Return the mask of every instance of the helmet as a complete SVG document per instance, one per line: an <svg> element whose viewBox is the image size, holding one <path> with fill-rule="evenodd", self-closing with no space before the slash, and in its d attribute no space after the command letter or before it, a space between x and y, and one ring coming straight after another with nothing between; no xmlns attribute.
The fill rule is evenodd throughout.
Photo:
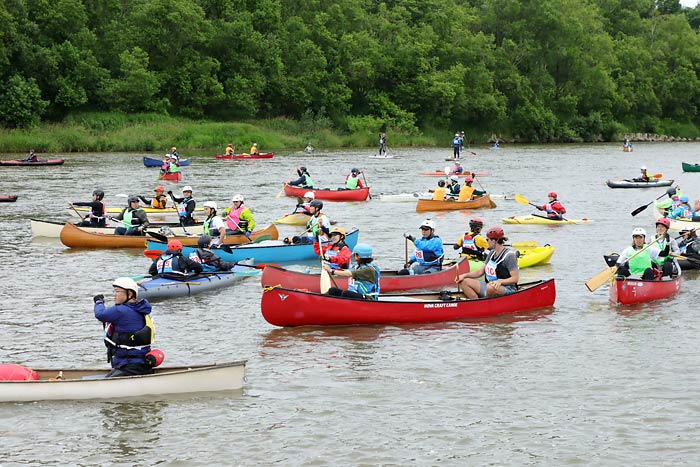
<svg viewBox="0 0 700 467"><path fill-rule="evenodd" d="M484 224L482 219L477 217L470 220L469 223L470 228L474 228L479 227L479 228L483 227L483 223Z"/></svg>
<svg viewBox="0 0 700 467"><path fill-rule="evenodd" d="M307 172L307 168L304 166L300 166L298 170L302 172L302 173Z"/></svg>
<svg viewBox="0 0 700 467"><path fill-rule="evenodd" d="M647 170L647 167L646 166L642 166L641 165L640 170L645 171Z"/></svg>
<svg viewBox="0 0 700 467"><path fill-rule="evenodd" d="M257 143L254 143L253 146L256 147L257 147Z"/></svg>
<svg viewBox="0 0 700 467"><path fill-rule="evenodd" d="M556 199L557 197L557 193L552 191L548 193L548 197L552 197Z"/></svg>
<svg viewBox="0 0 700 467"><path fill-rule="evenodd" d="M156 192L163 192L165 191L164 186L160 185L159 185L154 188L155 193Z"/></svg>
<svg viewBox="0 0 700 467"><path fill-rule="evenodd" d="M678 201L680 200L679 196L675 195L671 197L672 201Z"/></svg>
<svg viewBox="0 0 700 467"><path fill-rule="evenodd" d="M244 199L243 195L239 194L233 195L232 202L243 202L244 200Z"/></svg>
<svg viewBox="0 0 700 467"><path fill-rule="evenodd" d="M169 154L165 154L165 159L171 159L171 155L168 153Z"/></svg>
<svg viewBox="0 0 700 467"><path fill-rule="evenodd" d="M359 174L359 169L355 168L352 168L351 171L352 174Z"/></svg>
<svg viewBox="0 0 700 467"><path fill-rule="evenodd" d="M228 147L233 147L233 145L232 144L228 144Z"/></svg>
<svg viewBox="0 0 700 467"><path fill-rule="evenodd" d="M445 187L445 181L441 179L441 180L438 181L438 186L441 187Z"/></svg>
<svg viewBox="0 0 700 467"><path fill-rule="evenodd" d="M435 225L434 221L430 220L431 219L426 219L420 224L420 228L427 227L433 230L435 230Z"/></svg>
<svg viewBox="0 0 700 467"><path fill-rule="evenodd" d="M176 147L171 147L171 152L174 151L178 150L177 149Z"/></svg>
<svg viewBox="0 0 700 467"><path fill-rule="evenodd" d="M454 175L452 175L451 177L450 175L450 180L454 182L458 182L459 180L458 176Z"/></svg>
<svg viewBox="0 0 700 467"><path fill-rule="evenodd" d="M203 235L199 237L198 242L198 247L201 248L207 248L210 246L211 240L211 236L207 235Z"/></svg>
<svg viewBox="0 0 700 467"><path fill-rule="evenodd" d="M372 258L372 248L370 245L363 243L358 243L354 248L352 253L358 255L359 258Z"/></svg>
<svg viewBox="0 0 700 467"><path fill-rule="evenodd" d="M217 203L213 201L207 201L203 203L203 207L207 207L216 210L217 208Z"/></svg>
<svg viewBox="0 0 700 467"><path fill-rule="evenodd" d="M30 149L30 152L35 152L35 149L31 148L33 149Z"/></svg>
<svg viewBox="0 0 700 467"><path fill-rule="evenodd" d="M159 349L153 349L145 355L145 360L147 365L152 367L156 367L160 365L164 360L165 356L163 351Z"/></svg>
<svg viewBox="0 0 700 467"><path fill-rule="evenodd" d="M453 162L456 164L454 165L460 165L462 164L458 161Z"/></svg>
<svg viewBox="0 0 700 467"><path fill-rule="evenodd" d="M183 193L189 191L189 192L193 192L193 191L192 187L188 185L189 186L185 186L182 190Z"/></svg>
<svg viewBox="0 0 700 467"><path fill-rule="evenodd" d="M139 202L139 198L138 197L134 195L130 195L127 200L127 201L129 205L133 202Z"/></svg>
<svg viewBox="0 0 700 467"><path fill-rule="evenodd" d="M183 247L183 243L178 240L170 240L167 245L167 249L171 251L175 251L177 252L182 251Z"/></svg>
<svg viewBox="0 0 700 467"><path fill-rule="evenodd" d="M473 182L473 177L471 176L466 176L465 178L465 182L467 183L469 182Z"/></svg>
<svg viewBox="0 0 700 467"><path fill-rule="evenodd" d="M309 191L309 192L304 193L303 198L308 198L312 200L315 199L315 195L314 192Z"/></svg>
<svg viewBox="0 0 700 467"><path fill-rule="evenodd" d="M501 227L495 226L497 227L490 227L486 233L486 238L491 239L499 240L505 237L504 231Z"/></svg>
<svg viewBox="0 0 700 467"><path fill-rule="evenodd" d="M319 209L319 210L323 208L323 202L319 200L314 199L314 200L310 202L310 206L315 208Z"/></svg>
<svg viewBox="0 0 700 467"><path fill-rule="evenodd" d="M679 202L685 203L689 202L689 199L687 195L681 195L679 199L681 201Z"/></svg>
<svg viewBox="0 0 700 467"><path fill-rule="evenodd" d="M633 229L632 234L633 237L638 235L641 236L646 237L646 233L645 229L637 227Z"/></svg>
<svg viewBox="0 0 700 467"><path fill-rule="evenodd" d="M104 191L99 189L95 189L92 194L96 196L99 199L97 200L102 200L104 197Z"/></svg>
<svg viewBox="0 0 700 467"><path fill-rule="evenodd" d="M660 218L656 221L656 225L658 225L660 224L666 227L666 229L670 229L670 220L667 218L662 218L664 217Z"/></svg>
<svg viewBox="0 0 700 467"><path fill-rule="evenodd" d="M345 230L339 227L334 227L334 228L330 230L330 235L332 235L335 233L339 234L343 237L347 236Z"/></svg>
<svg viewBox="0 0 700 467"><path fill-rule="evenodd" d="M455 133L455 136L460 136L460 134L459 133Z"/></svg>
<svg viewBox="0 0 700 467"><path fill-rule="evenodd" d="M133 291L135 295L138 295L138 286L132 278L128 277L121 277L114 280L112 284L113 287L117 287L121 288L125 290L129 290Z"/></svg>

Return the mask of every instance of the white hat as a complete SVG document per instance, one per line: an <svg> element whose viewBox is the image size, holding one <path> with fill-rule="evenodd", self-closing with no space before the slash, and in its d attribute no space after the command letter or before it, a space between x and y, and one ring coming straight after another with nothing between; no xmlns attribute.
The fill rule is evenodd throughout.
<svg viewBox="0 0 700 467"><path fill-rule="evenodd" d="M315 199L315 195L314 192L310 191L309 191L305 193L304 192L303 198Z"/></svg>
<svg viewBox="0 0 700 467"><path fill-rule="evenodd" d="M188 185L189 186L185 186L182 190L183 193L188 191L193 193L193 191L192 187Z"/></svg>

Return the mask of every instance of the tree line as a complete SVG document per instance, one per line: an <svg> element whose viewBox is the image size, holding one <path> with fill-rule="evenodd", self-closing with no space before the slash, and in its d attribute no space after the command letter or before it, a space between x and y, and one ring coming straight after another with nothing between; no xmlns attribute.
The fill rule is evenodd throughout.
<svg viewBox="0 0 700 467"><path fill-rule="evenodd" d="M29 128L44 122L59 122L79 112L158 113L197 119L236 120L282 117L320 121L344 132L389 130L413 135L427 128L465 129L469 132L493 133L518 141L608 141L632 131L690 136L699 136L700 103L700 8L682 8L678 0L5 0L0 5L0 124L6 128Z"/></svg>

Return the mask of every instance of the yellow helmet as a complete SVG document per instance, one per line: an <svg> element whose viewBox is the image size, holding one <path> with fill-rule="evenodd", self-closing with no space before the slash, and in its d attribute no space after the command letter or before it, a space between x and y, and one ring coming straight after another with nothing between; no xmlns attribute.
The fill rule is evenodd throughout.
<svg viewBox="0 0 700 467"><path fill-rule="evenodd" d="M171 147L171 151L176 151L177 148L175 147Z"/></svg>
<svg viewBox="0 0 700 467"><path fill-rule="evenodd" d="M330 235L334 235L332 234L337 233L340 234L343 238L347 235L346 234L345 230L339 227L334 227L334 228L330 230Z"/></svg>

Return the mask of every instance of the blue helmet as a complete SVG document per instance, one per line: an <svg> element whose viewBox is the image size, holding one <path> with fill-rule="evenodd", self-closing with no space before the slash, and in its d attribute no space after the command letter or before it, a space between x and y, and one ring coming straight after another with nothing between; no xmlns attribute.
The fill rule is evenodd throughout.
<svg viewBox="0 0 700 467"><path fill-rule="evenodd" d="M372 248L370 245L363 243L359 243L354 247L353 252L353 254L355 254L359 256L359 258L372 258Z"/></svg>
<svg viewBox="0 0 700 467"><path fill-rule="evenodd" d="M680 201L684 203L688 203L689 201L689 199L687 195L684 195L680 196Z"/></svg>

